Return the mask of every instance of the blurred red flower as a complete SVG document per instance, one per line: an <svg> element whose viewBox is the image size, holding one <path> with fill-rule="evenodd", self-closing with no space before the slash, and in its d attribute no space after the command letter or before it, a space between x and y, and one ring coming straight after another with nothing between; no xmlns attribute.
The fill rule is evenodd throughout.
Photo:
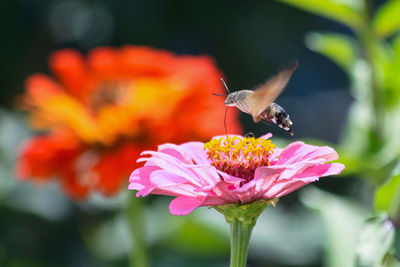
<svg viewBox="0 0 400 267"><path fill-rule="evenodd" d="M34 74L26 80L26 93L22 99L23 107L31 112L30 119L32 127L38 130L44 130L46 134L33 137L22 146L16 166L17 176L22 179L33 179L40 182L57 178L67 193L73 198L79 199L84 198L93 190L106 195L113 195L127 182L130 172L138 166L136 162L141 151L154 148L157 144L165 142L182 142L194 139L206 140L215 135L224 133L223 119L225 107L222 99L211 95L211 93L223 93L220 81L221 74L212 59L206 56L179 56L166 51L153 49L148 47L128 46L120 48L98 48L91 50L86 58L76 50L67 49L55 52L50 56L49 65L57 80L42 74ZM229 132L240 133L240 127L235 115L230 115L227 122Z"/></svg>

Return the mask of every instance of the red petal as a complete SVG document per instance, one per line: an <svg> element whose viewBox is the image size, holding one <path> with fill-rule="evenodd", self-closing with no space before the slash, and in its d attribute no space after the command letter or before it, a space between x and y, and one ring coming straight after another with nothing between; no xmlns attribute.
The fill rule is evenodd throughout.
<svg viewBox="0 0 400 267"><path fill-rule="evenodd" d="M105 79L110 78L114 78L120 73L117 59L118 59L118 52L114 48L108 47L102 47L98 48L92 49L88 55L88 63L90 70L94 72L94 75L98 78Z"/></svg>
<svg viewBox="0 0 400 267"><path fill-rule="evenodd" d="M125 75L132 76L161 76L170 74L175 64L175 60L173 54L169 52L161 50L156 50L148 47L132 46L126 46L120 49L120 59L121 69Z"/></svg>
<svg viewBox="0 0 400 267"><path fill-rule="evenodd" d="M62 88L58 85L56 81L45 75L41 74L34 74L30 76L29 76L25 82L25 87L27 91L28 96L33 98L34 100L38 99L42 99L48 95L53 95L51 94L62 92Z"/></svg>
<svg viewBox="0 0 400 267"><path fill-rule="evenodd" d="M49 64L52 71L57 77L65 86L69 92L77 97L82 100L85 99L87 92L85 92L89 89L90 81L89 73L86 66L84 58L78 51L71 49L66 49L55 52L50 56L49 60Z"/></svg>
<svg viewBox="0 0 400 267"><path fill-rule="evenodd" d="M141 150L139 150L138 146L133 144L125 144L116 150L107 152L102 155L98 163L94 166L94 170L98 174L99 178L97 189L98 190L106 195L110 195L114 194L126 183L128 183L129 175L138 165L136 161L139 157Z"/></svg>
<svg viewBox="0 0 400 267"><path fill-rule="evenodd" d="M26 141L26 143L21 148L16 165L16 176L23 179L33 178L31 177L49 179L52 175L57 175L64 166L76 158L82 150L80 143L69 135L55 134L51 135L34 137Z"/></svg>

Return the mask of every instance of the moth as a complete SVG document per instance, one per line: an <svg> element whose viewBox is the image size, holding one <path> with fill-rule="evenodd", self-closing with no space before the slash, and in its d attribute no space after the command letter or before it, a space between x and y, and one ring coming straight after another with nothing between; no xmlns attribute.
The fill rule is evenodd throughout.
<svg viewBox="0 0 400 267"><path fill-rule="evenodd" d="M221 80L229 93L224 103L227 106L233 106L246 113L251 115L255 123L262 121L267 122L272 122L287 131L291 135L293 136L292 128L293 124L289 116L283 108L274 102L284 89L298 65L297 60L295 62L264 83L252 90L241 90L236 92L230 93L222 77Z"/></svg>

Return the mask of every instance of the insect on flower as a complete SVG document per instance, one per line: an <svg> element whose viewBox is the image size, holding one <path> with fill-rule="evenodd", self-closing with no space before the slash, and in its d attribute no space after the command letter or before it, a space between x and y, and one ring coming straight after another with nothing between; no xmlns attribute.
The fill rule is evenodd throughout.
<svg viewBox="0 0 400 267"><path fill-rule="evenodd" d="M292 126L293 124L289 116L281 106L273 102L281 93L289 81L293 72L294 72L297 67L298 63L296 60L291 66L281 71L269 80L252 90L242 90L231 93L222 78L220 78L229 94L224 103L227 106L232 106L236 107L241 111L251 115L255 123L262 121L265 122L272 122L287 131L291 135L293 136Z"/></svg>

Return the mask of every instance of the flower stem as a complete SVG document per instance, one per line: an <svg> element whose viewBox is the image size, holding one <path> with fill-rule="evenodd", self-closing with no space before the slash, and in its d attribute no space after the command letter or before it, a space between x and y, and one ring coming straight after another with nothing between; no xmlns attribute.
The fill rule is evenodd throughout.
<svg viewBox="0 0 400 267"><path fill-rule="evenodd" d="M143 218L144 220L144 211L145 203L144 199L140 198L136 198L132 192L129 197L127 209L127 217L129 222L130 230L130 235L132 243L132 247L130 255L130 267L145 267L149 266L148 254L144 236L145 232Z"/></svg>
<svg viewBox="0 0 400 267"><path fill-rule="evenodd" d="M230 224L231 234L231 248L230 263L230 267L244 267L246 266L249 244L250 239L252 230L256 224L247 224L242 222L238 220Z"/></svg>
<svg viewBox="0 0 400 267"><path fill-rule="evenodd" d="M365 52L365 58L370 67L371 71L371 83L370 87L372 98L372 106L374 113L374 122L373 129L374 137L378 139L378 144L381 144L383 140L383 135L382 131L383 127L384 109L383 104L382 88L381 77L380 79L378 68L379 70L379 45L378 40L373 30L372 19L373 10L372 9L372 0L364 0L364 9L363 13L364 19L364 26L359 34L359 39L363 48ZM378 149L381 147L377 145Z"/></svg>
<svg viewBox="0 0 400 267"><path fill-rule="evenodd" d="M233 203L219 206L214 206L215 209L224 215L227 222L230 226L231 232L231 246L230 267L245 267L247 259L250 238L253 229L259 216L269 204L275 206L278 200L279 199L273 199L269 200L260 200L244 204Z"/></svg>

